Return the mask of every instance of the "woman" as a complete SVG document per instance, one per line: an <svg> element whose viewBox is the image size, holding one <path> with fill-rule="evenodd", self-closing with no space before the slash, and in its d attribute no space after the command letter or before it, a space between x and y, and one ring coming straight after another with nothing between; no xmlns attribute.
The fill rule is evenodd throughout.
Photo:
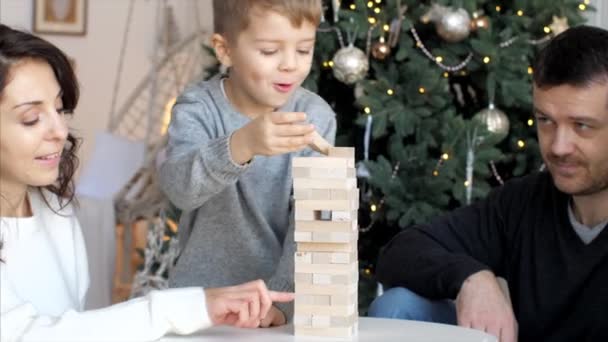
<svg viewBox="0 0 608 342"><path fill-rule="evenodd" d="M51 341L148 341L157 339L167 333L187 334L217 324L230 324L242 327L258 327L274 301L291 301L293 294L268 291L261 280L237 286L217 289L187 288L152 292L147 296L98 310L81 312L89 282L85 247L80 227L71 205L73 194L72 178L76 167L77 140L68 132L66 117L72 113L77 104L79 92L76 78L67 58L58 48L37 37L0 25L0 238L2 245L0 249L0 336L2 341Z"/></svg>

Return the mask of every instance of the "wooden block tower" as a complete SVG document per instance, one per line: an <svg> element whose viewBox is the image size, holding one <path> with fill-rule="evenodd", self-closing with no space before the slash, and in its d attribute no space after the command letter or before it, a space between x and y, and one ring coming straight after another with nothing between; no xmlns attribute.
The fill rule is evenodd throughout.
<svg viewBox="0 0 608 342"><path fill-rule="evenodd" d="M295 259L295 308L294 323L295 335L327 337L350 338L357 334L358 326L358 266L357 243L358 238L357 215L359 196L356 180L354 160L354 148L339 148L329 147L327 156L294 158L292 171L295 202L295 240L297 244Z"/></svg>

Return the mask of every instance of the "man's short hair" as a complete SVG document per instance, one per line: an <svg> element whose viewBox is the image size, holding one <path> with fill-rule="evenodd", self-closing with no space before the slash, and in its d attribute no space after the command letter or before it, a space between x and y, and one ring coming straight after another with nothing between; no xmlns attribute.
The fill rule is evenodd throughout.
<svg viewBox="0 0 608 342"><path fill-rule="evenodd" d="M288 18L294 26L299 27L303 21L308 21L316 26L320 23L322 7L321 0L213 0L214 24L214 32L220 34L224 35L230 39L235 39L237 35L248 27L252 10L256 9L264 11L274 11Z"/></svg>
<svg viewBox="0 0 608 342"><path fill-rule="evenodd" d="M586 26L578 26L569 29L552 39L546 47L541 51L536 60L534 68L534 83L538 88L557 86L566 84L578 87L586 86L593 82L608 82L608 31L596 27Z"/></svg>

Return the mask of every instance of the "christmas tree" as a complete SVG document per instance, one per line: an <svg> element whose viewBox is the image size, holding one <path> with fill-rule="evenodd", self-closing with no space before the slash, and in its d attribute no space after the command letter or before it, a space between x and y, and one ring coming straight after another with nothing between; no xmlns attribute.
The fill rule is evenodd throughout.
<svg viewBox="0 0 608 342"><path fill-rule="evenodd" d="M593 9L587 0L514 0L510 1L456 0L421 1L411 0L325 1L324 19L320 26L312 70L304 86L318 93L328 101L337 113L338 127L337 145L357 147L359 186L361 190L359 251L361 271L360 303L362 314L374 293L374 265L379 248L395 233L413 224L425 222L435 216L484 197L490 189L510 178L538 170L542 165L537 145L532 106L532 80L534 56L545 43L568 27L584 22L584 11Z"/></svg>

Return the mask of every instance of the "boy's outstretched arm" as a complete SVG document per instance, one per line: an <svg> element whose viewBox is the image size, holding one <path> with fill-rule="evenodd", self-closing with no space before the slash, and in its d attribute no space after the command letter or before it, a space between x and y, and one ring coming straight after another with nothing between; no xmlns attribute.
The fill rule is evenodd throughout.
<svg viewBox="0 0 608 342"><path fill-rule="evenodd" d="M161 166L159 174L161 188L171 201L180 209L185 211L192 210L201 206L214 195L222 191L229 185L234 184L243 173L248 169L248 165L239 165L233 161L230 152L230 134L218 136L218 124L212 118L206 104L184 95L179 98L173 109L171 124L168 131L167 159Z"/></svg>

